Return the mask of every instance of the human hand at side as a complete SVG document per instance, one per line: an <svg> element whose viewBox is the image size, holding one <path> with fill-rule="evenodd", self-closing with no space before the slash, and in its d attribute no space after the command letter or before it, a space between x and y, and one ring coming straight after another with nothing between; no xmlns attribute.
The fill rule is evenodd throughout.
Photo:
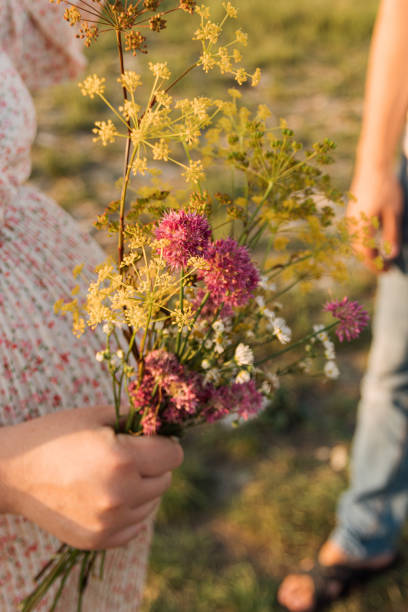
<svg viewBox="0 0 408 612"><path fill-rule="evenodd" d="M400 250L403 208L403 195L401 186L398 179L392 171L370 171L356 172L350 190L355 199L350 200L347 210L347 216L352 222L351 229L356 235L353 245L355 250L362 258L366 266L376 273L386 271L390 266L392 261L398 254ZM384 265L380 270L375 260L380 254L378 248L372 248L366 244L367 238L375 233L374 227L369 225L374 216L378 218L381 234L381 241L389 250L384 259Z"/></svg>
<svg viewBox="0 0 408 612"><path fill-rule="evenodd" d="M141 437L115 434L112 428L114 411L112 407L91 407L62 411L13 426L0 428L0 512L22 515L71 546L82 549L95 550L122 546L138 535L141 523L158 507L160 497L171 483L171 471L181 464L183 455L180 445L172 440L161 436Z"/></svg>

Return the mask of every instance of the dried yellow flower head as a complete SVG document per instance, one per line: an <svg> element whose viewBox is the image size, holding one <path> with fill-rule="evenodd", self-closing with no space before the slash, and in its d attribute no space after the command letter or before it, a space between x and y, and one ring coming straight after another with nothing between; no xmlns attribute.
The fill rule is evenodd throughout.
<svg viewBox="0 0 408 612"><path fill-rule="evenodd" d="M88 76L83 82L78 83L82 93L84 96L88 96L93 99L95 95L101 96L104 94L105 88L106 78L100 77L96 74Z"/></svg>
<svg viewBox="0 0 408 612"><path fill-rule="evenodd" d="M142 81L140 75L133 71L126 71L118 78L118 82L130 92L135 92L136 88L142 85Z"/></svg>
<svg viewBox="0 0 408 612"><path fill-rule="evenodd" d="M115 138L118 134L117 129L113 123L110 119L107 121L99 121L95 122L95 127L92 132L96 134L96 137L92 140L95 142L101 141L102 145L104 146L115 141Z"/></svg>
<svg viewBox="0 0 408 612"><path fill-rule="evenodd" d="M160 63L160 62L155 63L149 62L149 67L150 71L154 74L156 78L166 80L170 79L171 74L170 71L167 66L167 62Z"/></svg>

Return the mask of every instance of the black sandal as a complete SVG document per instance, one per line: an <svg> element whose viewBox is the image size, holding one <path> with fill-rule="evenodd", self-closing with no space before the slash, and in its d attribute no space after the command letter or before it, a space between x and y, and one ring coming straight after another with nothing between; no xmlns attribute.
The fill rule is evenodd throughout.
<svg viewBox="0 0 408 612"><path fill-rule="evenodd" d="M314 604L308 611L322 612L328 605L344 597L354 588L364 584L374 578L388 571L401 563L401 557L397 554L391 562L385 566L380 568L357 568L345 565L322 566L317 560L309 571L300 571L295 573L298 575L304 575L308 576L312 579L314 587ZM337 595L333 596L331 588L334 584L338 585L339 590L335 590ZM290 610L283 605L279 603L280 609L285 610Z"/></svg>

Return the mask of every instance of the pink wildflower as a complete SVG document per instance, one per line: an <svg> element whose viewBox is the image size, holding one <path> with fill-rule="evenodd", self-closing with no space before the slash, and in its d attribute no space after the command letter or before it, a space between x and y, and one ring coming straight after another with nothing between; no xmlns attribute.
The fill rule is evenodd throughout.
<svg viewBox="0 0 408 612"><path fill-rule="evenodd" d="M149 411L142 417L141 423L143 430L143 435L152 435L156 434L159 430L161 425L161 421L157 414L153 411Z"/></svg>
<svg viewBox="0 0 408 612"><path fill-rule="evenodd" d="M220 419L229 414L236 414L246 420L252 415L258 414L262 409L262 395L257 391L254 380L251 380L245 383L234 383L229 386L222 386L214 390L212 396L204 410L204 416L207 422L211 423Z"/></svg>
<svg viewBox="0 0 408 612"><path fill-rule="evenodd" d="M328 303L324 306L324 310L332 313L332 315L340 321L336 329L336 333L341 343L345 339L348 341L358 338L361 332L368 324L369 318L368 314L357 301L350 301L346 296L341 300L336 300Z"/></svg>
<svg viewBox="0 0 408 612"><path fill-rule="evenodd" d="M169 379L169 377L177 377L181 374L183 369L176 356L162 349L152 351L146 356L145 363L146 372L147 370L155 380L155 382L162 383L165 379Z"/></svg>
<svg viewBox="0 0 408 612"><path fill-rule="evenodd" d="M128 387L129 393L133 401L135 407L137 411L143 412L145 408L151 405L152 401L152 396L154 388L154 380L152 376L145 374L142 381L140 385L136 382L132 382Z"/></svg>
<svg viewBox="0 0 408 612"><path fill-rule="evenodd" d="M187 371L178 361L176 356L162 349L148 353L145 360L145 371L141 384L133 383L128 387L136 409L141 412L158 400L158 392L161 396L162 422L181 423L196 414L199 406L205 399L203 377L196 373ZM147 416L146 427L152 426L152 418ZM143 420L142 424L145 430Z"/></svg>
<svg viewBox="0 0 408 612"><path fill-rule="evenodd" d="M218 306L222 304L234 307L245 305L252 296L259 281L259 274L251 260L247 249L231 238L223 239L209 245L206 256L208 268L200 272L200 276L204 281L211 294L212 301Z"/></svg>
<svg viewBox="0 0 408 612"><path fill-rule="evenodd" d="M183 210L178 211L171 211L165 214L155 232L156 239L163 241L163 256L167 263L176 268L186 266L190 257L197 256L201 257L205 255L211 235L211 229L207 220L204 216L196 213L188 213Z"/></svg>
<svg viewBox="0 0 408 612"><path fill-rule="evenodd" d="M257 391L254 380L243 383L236 383L232 384L233 400L236 408L236 412L246 421L250 415L251 416L258 414L262 409L262 395Z"/></svg>

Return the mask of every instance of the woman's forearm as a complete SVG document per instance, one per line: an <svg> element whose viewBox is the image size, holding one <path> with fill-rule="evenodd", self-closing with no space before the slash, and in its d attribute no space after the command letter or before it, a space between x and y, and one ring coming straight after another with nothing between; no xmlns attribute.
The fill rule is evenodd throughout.
<svg viewBox="0 0 408 612"><path fill-rule="evenodd" d="M357 154L357 171L363 167L373 170L388 171L392 168L397 147L405 124L408 104L408 0L382 0L372 40L367 78L362 128Z"/></svg>

